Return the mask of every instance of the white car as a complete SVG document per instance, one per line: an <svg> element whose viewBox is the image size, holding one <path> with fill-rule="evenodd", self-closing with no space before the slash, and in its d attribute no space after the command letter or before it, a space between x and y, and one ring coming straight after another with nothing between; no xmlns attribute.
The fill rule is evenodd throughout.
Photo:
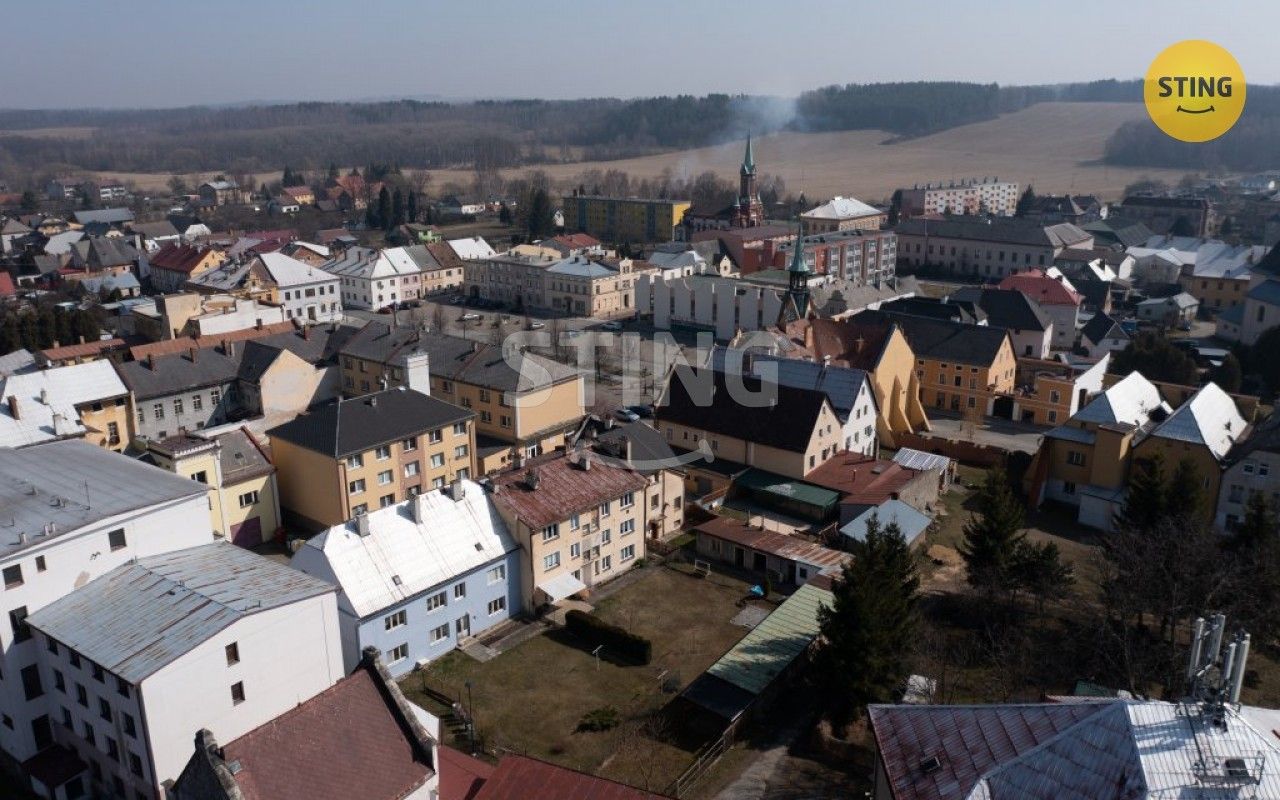
<svg viewBox="0 0 1280 800"><path fill-rule="evenodd" d="M538 321L530 322L530 330L537 330L542 329L546 327L544 323Z"/></svg>
<svg viewBox="0 0 1280 800"><path fill-rule="evenodd" d="M600 327L603 330L614 331L618 331L622 330L622 324L616 321L604 322Z"/></svg>
<svg viewBox="0 0 1280 800"><path fill-rule="evenodd" d="M460 318L460 320L466 322L479 320L481 318L480 315L473 313L464 313Z"/></svg>

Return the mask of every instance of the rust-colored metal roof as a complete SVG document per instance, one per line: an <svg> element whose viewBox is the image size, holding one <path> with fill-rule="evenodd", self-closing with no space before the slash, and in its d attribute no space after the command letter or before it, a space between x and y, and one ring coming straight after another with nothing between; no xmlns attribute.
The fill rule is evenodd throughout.
<svg viewBox="0 0 1280 800"><path fill-rule="evenodd" d="M440 800L473 800L484 784L494 773L495 767L444 744L437 746L437 757L439 764L439 792Z"/></svg>
<svg viewBox="0 0 1280 800"><path fill-rule="evenodd" d="M154 269L161 269L189 274L202 263L209 251L208 249L184 244L168 243L149 258L149 264Z"/></svg>
<svg viewBox="0 0 1280 800"><path fill-rule="evenodd" d="M878 505L892 498L921 474L919 471L906 468L896 462L877 459L849 451L842 451L806 475L804 481L842 493L842 502L849 502Z"/></svg>
<svg viewBox="0 0 1280 800"><path fill-rule="evenodd" d="M770 554L786 560L797 561L826 568L836 568L852 558L850 554L831 549L798 536L788 535L764 529L731 517L718 517L698 525L694 529L697 533L734 543L750 549Z"/></svg>
<svg viewBox="0 0 1280 800"><path fill-rule="evenodd" d="M134 360L142 360L149 356L161 356L185 354L193 347L206 348L220 345L224 342L238 342L296 331L296 325L291 320L277 323L264 324L261 328L255 327L197 337L186 336L168 340L139 345L129 348L130 357Z"/></svg>
<svg viewBox="0 0 1280 800"><path fill-rule="evenodd" d="M629 491L642 491L648 481L636 471L606 463L599 456L590 456L590 470L584 470L577 455L572 462L567 454L558 453L532 460L523 467L514 468L493 478L493 485L499 489L494 499L534 530L565 519L573 514L589 510L608 500L614 499ZM527 477L531 472L537 476L537 488L530 488Z"/></svg>
<svg viewBox="0 0 1280 800"><path fill-rule="evenodd" d="M360 798L364 800L398 800L426 782L433 771L405 731L394 704L389 703L368 669L361 668L329 689L224 746L223 758L227 763L240 762L234 779L246 800L314 800L318 798Z"/></svg>
<svg viewBox="0 0 1280 800"><path fill-rule="evenodd" d="M125 340L118 338L99 340L77 344L51 348L39 351L40 356L47 361L52 362L72 358L80 358L86 356L95 355L120 348L125 345Z"/></svg>
<svg viewBox="0 0 1280 800"><path fill-rule="evenodd" d="M665 800L663 796L524 756L510 755L502 759L491 777L475 796L475 800ZM442 800L450 799L442 796Z"/></svg>

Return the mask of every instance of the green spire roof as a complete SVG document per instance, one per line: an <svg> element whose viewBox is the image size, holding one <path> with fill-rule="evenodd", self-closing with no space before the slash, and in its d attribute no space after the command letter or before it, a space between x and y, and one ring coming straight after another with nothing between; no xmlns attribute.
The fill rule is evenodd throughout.
<svg viewBox="0 0 1280 800"><path fill-rule="evenodd" d="M794 245L793 257L788 268L788 272L795 273L807 273L810 271L805 260L802 242L803 234L802 226L798 229L796 239Z"/></svg>
<svg viewBox="0 0 1280 800"><path fill-rule="evenodd" d="M745 152L742 168L743 172L749 174L754 173L755 168L751 135L749 133L747 137Z"/></svg>

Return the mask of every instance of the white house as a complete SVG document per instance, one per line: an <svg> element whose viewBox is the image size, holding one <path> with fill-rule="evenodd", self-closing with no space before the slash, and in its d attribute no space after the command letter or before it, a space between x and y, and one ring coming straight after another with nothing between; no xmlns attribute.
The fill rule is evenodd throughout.
<svg viewBox="0 0 1280 800"><path fill-rule="evenodd" d="M28 619L39 652L39 671L34 682L23 679L27 696L37 693L58 745L72 752L86 765L94 794L125 798L165 796L164 782L177 780L190 756L193 730L206 729L225 740L235 739L330 688L344 676L333 586L224 541L141 558L119 566L42 608Z"/></svg>
<svg viewBox="0 0 1280 800"><path fill-rule="evenodd" d="M495 257L497 253L489 243L480 236L469 237L471 238L451 239L446 241L460 259L464 260L487 259Z"/></svg>
<svg viewBox="0 0 1280 800"><path fill-rule="evenodd" d="M1215 514L1215 523L1219 529L1231 531L1244 519L1251 497L1258 492L1274 507L1280 497L1280 416L1272 416L1247 438L1235 444L1228 452L1224 460L1225 468Z"/></svg>
<svg viewBox="0 0 1280 800"><path fill-rule="evenodd" d="M0 446L20 447L54 439L85 436L89 431L82 418L81 411L103 410L107 406L123 406L127 404L128 391L109 361L101 360L14 375L0 378L0 398L4 401L0 409ZM108 422L111 430L97 430L106 446L117 447L128 434L119 427L119 422Z"/></svg>
<svg viewBox="0 0 1280 800"><path fill-rule="evenodd" d="M407 298L405 292L406 278L412 278L413 297L419 296L421 283L421 270L415 261L402 252L390 257L387 252L364 247L352 247L321 265L321 269L339 278L342 304L347 308L378 309L401 302Z"/></svg>
<svg viewBox="0 0 1280 800"><path fill-rule="evenodd" d="M286 319L298 319L310 322L333 322L342 320L343 304L340 289L340 278L320 268L279 252L271 252L258 255L257 260L278 288L278 302L283 306Z"/></svg>
<svg viewBox="0 0 1280 800"><path fill-rule="evenodd" d="M1098 313L1082 328L1080 344L1088 351L1089 358L1100 358L1107 354L1123 351L1129 346L1131 339L1130 334L1115 320L1106 314Z"/></svg>
<svg viewBox="0 0 1280 800"><path fill-rule="evenodd" d="M450 651L454 645L510 618L521 610L520 562L521 550L480 485L468 480L417 495L410 500L359 516L354 520L331 528L311 539L294 555L290 566L336 585L343 649L348 669L354 668L365 648L376 647L392 675L401 675Z"/></svg>
<svg viewBox="0 0 1280 800"><path fill-rule="evenodd" d="M0 726L0 748L18 764L55 744L55 725L63 716L50 707L54 699L76 706L57 691L53 675L42 672L37 663L47 647L34 639L26 618L96 578L135 560L208 543L212 538L206 486L119 454L77 440L39 444L17 450L0 447L0 494L4 531L0 536L0 573L3 577L2 608L8 621L0 626L0 642L6 679L0 682L0 711L7 722ZM41 703L27 697L49 695ZM67 685L74 699L74 684Z"/></svg>

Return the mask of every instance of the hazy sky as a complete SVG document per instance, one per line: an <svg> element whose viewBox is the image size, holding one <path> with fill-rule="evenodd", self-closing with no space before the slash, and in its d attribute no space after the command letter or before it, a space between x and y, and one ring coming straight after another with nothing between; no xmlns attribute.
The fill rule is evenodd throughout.
<svg viewBox="0 0 1280 800"><path fill-rule="evenodd" d="M1280 83L1280 59L1273 41L1280 24L1280 4L1271 0L1206 4L1203 0L1107 1L978 0L969 3L866 0L794 0L790 2L679 0L472 0L468 2L373 0L126 0L47 0L39 3L5 2L3 44L0 48L0 107L165 106L262 100L339 99L402 96L569 98L711 92L788 94L831 83L940 79L1026 84L1141 76L1160 48L1184 38L1210 38L1233 52L1251 83Z"/></svg>

